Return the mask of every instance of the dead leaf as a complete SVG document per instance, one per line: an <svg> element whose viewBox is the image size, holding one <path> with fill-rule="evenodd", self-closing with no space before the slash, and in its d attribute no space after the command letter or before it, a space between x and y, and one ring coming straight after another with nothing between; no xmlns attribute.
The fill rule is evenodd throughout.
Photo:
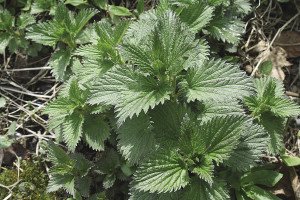
<svg viewBox="0 0 300 200"><path fill-rule="evenodd" d="M277 46L282 47L287 52L287 56L288 58L292 58L299 57L300 55L300 32L294 31L284 31L286 32L282 32L280 36L275 40L274 45Z"/></svg>
<svg viewBox="0 0 300 200"><path fill-rule="evenodd" d="M255 66L258 63L263 63L267 61L271 61L272 65L272 69L269 75L273 77L282 81L285 79L285 75L282 69L282 67L291 66L292 64L288 61L287 60L287 55L286 51L282 48L277 46L278 47L272 47L268 48L268 44L264 41L260 41L256 46L254 49L255 52L259 53L257 57L255 58L254 62Z"/></svg>

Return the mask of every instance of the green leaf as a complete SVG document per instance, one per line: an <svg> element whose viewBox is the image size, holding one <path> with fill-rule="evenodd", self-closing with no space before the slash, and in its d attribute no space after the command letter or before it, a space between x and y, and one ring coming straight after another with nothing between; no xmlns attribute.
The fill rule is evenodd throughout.
<svg viewBox="0 0 300 200"><path fill-rule="evenodd" d="M0 108L1 108L5 107L6 103L6 102L5 98L1 97L0 98Z"/></svg>
<svg viewBox="0 0 300 200"><path fill-rule="evenodd" d="M137 10L139 14L143 13L145 9L145 1L143 0L138 0L137 3Z"/></svg>
<svg viewBox="0 0 300 200"><path fill-rule="evenodd" d="M186 187L184 191L183 192L182 200L223 200L230 199L227 191L226 190L226 186L223 181L218 180L214 180L214 184L210 185L204 181L197 179L193 178L191 183L190 186Z"/></svg>
<svg viewBox="0 0 300 200"><path fill-rule="evenodd" d="M107 0L92 0L95 5L100 8L106 10L108 5Z"/></svg>
<svg viewBox="0 0 300 200"><path fill-rule="evenodd" d="M220 60L210 60L212 61L202 63L198 63L198 65L194 67L189 69L185 80L180 83L181 91L186 94L187 100L188 102L196 100L203 101L224 101L226 100L240 98L249 94L253 90L252 85L249 78L235 66L233 66Z"/></svg>
<svg viewBox="0 0 300 200"><path fill-rule="evenodd" d="M219 116L236 115L245 115L244 110L237 100L226 100L224 101L207 101L199 103L197 105L198 110L200 114L199 113L198 119L202 121L207 121L213 118L214 117Z"/></svg>
<svg viewBox="0 0 300 200"><path fill-rule="evenodd" d="M7 33L0 33L0 54L4 54L5 52L6 47L8 46L11 39L11 36Z"/></svg>
<svg viewBox="0 0 300 200"><path fill-rule="evenodd" d="M260 123L267 131L271 139L271 141L269 145L269 149L270 153L275 154L279 154L283 148L284 147L283 140L283 136L285 124L285 120L281 118L275 116L270 113L265 113L261 116L261 120Z"/></svg>
<svg viewBox="0 0 300 200"><path fill-rule="evenodd" d="M30 39L37 43L49 46L55 46L58 41L60 40L61 34L63 31L63 29L61 25L53 21L46 21L48 22L39 23L35 25L28 28L27 31L28 31L25 38Z"/></svg>
<svg viewBox="0 0 300 200"><path fill-rule="evenodd" d="M258 170L256 171L252 171L248 173L241 178L241 184L244 185L252 184L264 185L269 187L273 187L274 186L280 181L283 176L284 175L280 173L275 171L269 170Z"/></svg>
<svg viewBox="0 0 300 200"><path fill-rule="evenodd" d="M282 154L281 158L285 164L286 165L290 167L299 166L300 164L300 158L295 156L283 155Z"/></svg>
<svg viewBox="0 0 300 200"><path fill-rule="evenodd" d="M57 145L52 142L49 142L48 148L49 146L49 151L47 157L54 165L64 164L65 165L70 164L72 162L71 160L65 151Z"/></svg>
<svg viewBox="0 0 300 200"><path fill-rule="evenodd" d="M0 13L0 30L6 31L11 29L14 25L15 20L11 13L7 10L2 10L1 8Z"/></svg>
<svg viewBox="0 0 300 200"><path fill-rule="evenodd" d="M239 142L238 140L242 134L244 122L245 122L245 118L241 116L227 116L225 117L216 117L209 121L203 124L199 128L198 133L195 138L195 142L194 144L197 149L199 154L204 155L213 160L217 163L221 163L225 160L229 158L229 157L233 151L237 146Z"/></svg>
<svg viewBox="0 0 300 200"><path fill-rule="evenodd" d="M150 109L170 98L169 96L171 92L169 86L165 83L160 83L155 80L151 77L146 77L140 73L134 71L131 67L127 66L115 66L101 77L97 80L91 89L92 96L89 101L89 103L94 104L98 104L103 103L109 105L115 105L117 113L118 120L118 124L121 125L128 117L131 118L135 115L139 115L143 110L146 114L149 109Z"/></svg>
<svg viewBox="0 0 300 200"><path fill-rule="evenodd" d="M66 0L65 3L65 4L69 4L73 6L87 5L88 4L87 0Z"/></svg>
<svg viewBox="0 0 300 200"><path fill-rule="evenodd" d="M257 162L259 162L261 158L265 153L268 147L269 141L270 143L269 138L267 133L263 128L262 126L255 124L250 120L246 120L248 121L243 125L243 129L244 129L239 140L239 143L237 147L233 152L228 160L225 161L225 165L229 166L234 169L240 171L245 171L250 169L251 167L256 166Z"/></svg>
<svg viewBox="0 0 300 200"><path fill-rule="evenodd" d="M242 21L234 19L232 20L223 16L221 17L217 17L212 20L210 22L208 27L206 28L210 35L218 40L232 44L238 44L240 40L241 35L244 31L244 24Z"/></svg>
<svg viewBox="0 0 300 200"><path fill-rule="evenodd" d="M192 67L194 59L199 57L200 52L193 51L195 47L198 50L206 44L201 41L195 41L195 36L187 26L181 22L179 18L173 12L168 12L163 15L158 17L157 24L153 28L155 29L147 35L140 43L128 40L123 46L124 48L124 57L131 62L139 67L143 72L160 76L167 74L175 75L180 72L185 68Z"/></svg>
<svg viewBox="0 0 300 200"><path fill-rule="evenodd" d="M80 32L81 32L84 27L92 17L98 13L95 9L82 9L75 17L75 21L72 28L73 32L71 33L74 34L76 38Z"/></svg>
<svg viewBox="0 0 300 200"><path fill-rule="evenodd" d="M47 192L54 192L62 188L64 189L70 194L74 196L75 194L75 180L74 176L70 175L52 174L48 183L47 190Z"/></svg>
<svg viewBox="0 0 300 200"><path fill-rule="evenodd" d="M270 192L263 189L259 187L255 186L250 186L247 190L246 192L247 196L251 198L251 199L268 200L280 200L280 198L279 198Z"/></svg>
<svg viewBox="0 0 300 200"><path fill-rule="evenodd" d="M116 176L113 174L109 174L111 175L106 175L103 181L103 187L106 189L108 189L112 187L116 180Z"/></svg>
<svg viewBox="0 0 300 200"><path fill-rule="evenodd" d="M134 175L133 185L132 189L146 192L148 191L151 193L155 192L160 193L173 192L178 190L188 185L189 179L188 171L185 166L181 164L182 162L179 156L176 152L170 152L164 152L156 154L153 158L148 161L141 164Z"/></svg>
<svg viewBox="0 0 300 200"><path fill-rule="evenodd" d="M213 16L214 7L207 6L206 2L196 1L196 3L193 3L188 6L189 7L183 8L183 9L180 13L180 18L183 22L187 23L192 30L196 32L200 30L208 24L211 20Z"/></svg>
<svg viewBox="0 0 300 200"><path fill-rule="evenodd" d="M77 145L81 138L82 134L82 128L84 120L84 119L82 115L76 112L73 113L65 118L65 121L63 125L63 135L64 139L66 142L69 150L73 152L74 152Z"/></svg>
<svg viewBox="0 0 300 200"><path fill-rule="evenodd" d="M266 75L270 75L273 67L272 64L272 62L270 61L266 61L264 62L259 66L259 70L261 74Z"/></svg>
<svg viewBox="0 0 300 200"><path fill-rule="evenodd" d="M113 15L118 16L131 16L132 14L127 8L120 6L108 5L108 12Z"/></svg>
<svg viewBox="0 0 300 200"><path fill-rule="evenodd" d="M28 26L35 23L35 19L34 16L28 13L22 13L17 20L17 25L19 29L24 29Z"/></svg>
<svg viewBox="0 0 300 200"><path fill-rule="evenodd" d="M196 167L192 170L192 173L196 174L200 177L199 178L205 181L211 185L212 185L213 181L213 173L214 167L212 162L210 161L212 160L204 159L203 158L201 165Z"/></svg>
<svg viewBox="0 0 300 200"><path fill-rule="evenodd" d="M180 191L176 192L165 193L161 193L157 194L158 193L141 192L136 190L131 190L130 195L130 196L129 200L181 200L180 197Z"/></svg>
<svg viewBox="0 0 300 200"><path fill-rule="evenodd" d="M123 125L117 130L118 134L118 146L123 156L131 163L139 163L148 155L155 149L155 139L149 117L142 113L138 117L134 117L125 121Z"/></svg>
<svg viewBox="0 0 300 200"><path fill-rule="evenodd" d="M95 150L102 151L100 150L104 150L104 142L109 136L110 132L109 125L105 122L101 116L93 115L88 115L90 116L85 116L85 120L83 126L83 133L85 140L88 144L91 147Z"/></svg>
<svg viewBox="0 0 300 200"><path fill-rule="evenodd" d="M71 53L69 49L61 49L53 53L48 63L51 68L52 68L52 72L56 79L60 81L63 81L65 76L65 72L70 62L71 58Z"/></svg>

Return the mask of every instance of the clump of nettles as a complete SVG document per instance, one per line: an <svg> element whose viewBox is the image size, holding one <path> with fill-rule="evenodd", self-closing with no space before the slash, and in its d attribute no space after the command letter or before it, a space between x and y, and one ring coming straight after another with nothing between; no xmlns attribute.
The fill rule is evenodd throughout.
<svg viewBox="0 0 300 200"><path fill-rule="evenodd" d="M59 139L64 142L72 154L68 154L57 146L50 144L49 159L53 162L48 191L55 191L62 188L75 198L91 196L93 179L89 176L95 172L105 176L101 192L114 186L117 181L131 178L129 193L131 200L167 200L171 199L190 200L223 200L230 198L230 191L234 189L238 199L276 199L275 195L255 186L260 182L252 182L258 174L248 172L251 168L259 164L261 156L268 152L275 154L281 153L283 128L287 118L300 113L299 106L293 103L284 96L283 85L270 78L263 78L255 81L249 77L236 66L219 58L214 58L211 54L209 41L221 41L227 44L237 45L244 27L243 23L238 19L250 8L247 0L175 1L162 1L158 7L141 14L138 20L131 22L122 22L114 26L106 20L93 24L94 36L90 43L78 46L72 43L72 51L61 57L61 64L72 65L64 89L57 98L48 105L44 113L49 115L49 129L53 130ZM104 160L101 162L109 165L108 170L99 169L99 164L91 162L83 155L75 153L81 140L96 151L110 151L113 147L120 152L127 163ZM45 37L39 30L47 30L41 24L31 30L31 39L36 40ZM54 64L61 76L65 81L65 65ZM234 174L238 174L241 184L231 181ZM112 139L112 134L117 134L117 140ZM272 181L268 186L273 186L276 181ZM79 21L74 20L74 28ZM60 53L68 52L61 49ZM122 171L122 176L117 172Z"/></svg>
<svg viewBox="0 0 300 200"><path fill-rule="evenodd" d="M20 170L20 176L19 178L20 182L13 188L12 193L12 199L33 200L43 199L44 200L52 200L56 197L52 194L46 193L46 188L48 184L48 176L43 167L41 161L36 161L22 160L20 167L23 170ZM0 174L0 182L2 185L9 186L17 182L18 178L18 174L17 169L4 169ZM3 199L9 195L9 191L7 189L0 187L0 199Z"/></svg>

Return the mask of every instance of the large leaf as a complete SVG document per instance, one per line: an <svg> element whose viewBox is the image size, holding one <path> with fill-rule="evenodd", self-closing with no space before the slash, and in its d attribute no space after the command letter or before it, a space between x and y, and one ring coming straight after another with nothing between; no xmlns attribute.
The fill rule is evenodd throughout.
<svg viewBox="0 0 300 200"><path fill-rule="evenodd" d="M241 183L245 185L249 184L255 184L262 185L266 186L271 187L275 186L281 179L283 176L284 175L280 173L275 171L269 170L259 170L255 171L248 173L241 178Z"/></svg>
<svg viewBox="0 0 300 200"><path fill-rule="evenodd" d="M137 117L134 117L125 121L123 125L117 130L118 134L118 146L123 155L129 162L134 163L139 163L148 155L155 149L155 140L154 135L152 131L152 126L150 123L150 119L145 114L141 114Z"/></svg>
<svg viewBox="0 0 300 200"><path fill-rule="evenodd" d="M116 106L117 116L119 118L118 123L120 125L124 122L126 118L130 117L131 118L135 115L139 115L143 110L145 113L150 109L170 98L171 90L167 84L158 82L151 77L146 77L140 73L134 71L131 67L127 66L115 66L96 81L91 90L92 96L89 102L92 104L98 104L103 103Z"/></svg>
<svg viewBox="0 0 300 200"><path fill-rule="evenodd" d="M280 198L279 198L270 192L261 188L257 186L253 186L255 185L248 187L246 191L247 196L251 198L251 199L268 200L280 200Z"/></svg>
<svg viewBox="0 0 300 200"><path fill-rule="evenodd" d="M226 186L223 181L218 180L214 180L214 184L210 185L204 181L198 179L198 180L194 178L193 180L192 178L192 182L189 187L186 188L183 192L182 200L223 200L230 199L227 191L226 190Z"/></svg>
<svg viewBox="0 0 300 200"><path fill-rule="evenodd" d="M191 4L187 7L183 9L180 13L180 18L181 20L189 25L193 31L198 31L200 30L208 24L212 18L214 9L206 4L206 2L204 2L198 1L198 2Z"/></svg>
<svg viewBox="0 0 300 200"><path fill-rule="evenodd" d="M268 144L270 141L267 133L262 126L260 126L251 122L251 120L249 120L244 124L243 130L244 129L239 140L239 143L236 149L234 150L229 159L225 161L225 164L236 170L243 171L249 170L252 167L256 165L256 164L265 153L268 147Z"/></svg>
<svg viewBox="0 0 300 200"><path fill-rule="evenodd" d="M244 124L245 118L241 116L229 116L225 117L216 117L200 126L197 131L198 133L193 140L194 149L197 149L198 154L199 154L214 160L218 163L222 162L228 158L239 143L239 139L242 133Z"/></svg>
<svg viewBox="0 0 300 200"><path fill-rule="evenodd" d="M187 100L190 101L198 100L203 101L209 101L213 100L218 101L223 101L231 99L240 98L249 94L253 90L251 82L249 78L235 66L233 66L220 60L210 60L212 61L202 63L198 63L198 65L194 67L189 69L188 73L185 80L180 83L181 88L182 92L186 93Z"/></svg>
<svg viewBox="0 0 300 200"><path fill-rule="evenodd" d="M148 161L141 164L134 175L133 185L133 189L146 192L148 191L151 193L155 192L159 193L163 193L176 191L186 186L189 182L189 178L188 171L184 165L183 165L178 153L170 151L159 153L152 158Z"/></svg>

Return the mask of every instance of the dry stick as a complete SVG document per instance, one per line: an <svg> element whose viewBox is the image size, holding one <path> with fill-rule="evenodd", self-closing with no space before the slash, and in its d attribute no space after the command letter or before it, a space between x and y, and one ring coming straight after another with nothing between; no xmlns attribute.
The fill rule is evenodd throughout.
<svg viewBox="0 0 300 200"><path fill-rule="evenodd" d="M33 93L32 92L27 90L28 91L21 91L14 88L9 87L5 86L1 86L0 89L6 91L10 91L23 94L30 96L31 96L43 99L44 101L44 97L46 99L51 99L51 96L41 95Z"/></svg>
<svg viewBox="0 0 300 200"><path fill-rule="evenodd" d="M300 15L300 13L298 13L288 21L280 28L279 28L277 32L268 46L267 50L265 51L269 51L272 46L274 42L278 36L285 28L288 24L289 24ZM266 56L262 57L256 65L254 69L251 74L251 76L254 76L260 65L263 61L265 57Z"/></svg>
<svg viewBox="0 0 300 200"><path fill-rule="evenodd" d="M14 69L10 69L0 70L0 72L14 72L27 71L31 71L42 70L46 70L51 69L51 67L45 66L43 67L38 67L26 68Z"/></svg>

